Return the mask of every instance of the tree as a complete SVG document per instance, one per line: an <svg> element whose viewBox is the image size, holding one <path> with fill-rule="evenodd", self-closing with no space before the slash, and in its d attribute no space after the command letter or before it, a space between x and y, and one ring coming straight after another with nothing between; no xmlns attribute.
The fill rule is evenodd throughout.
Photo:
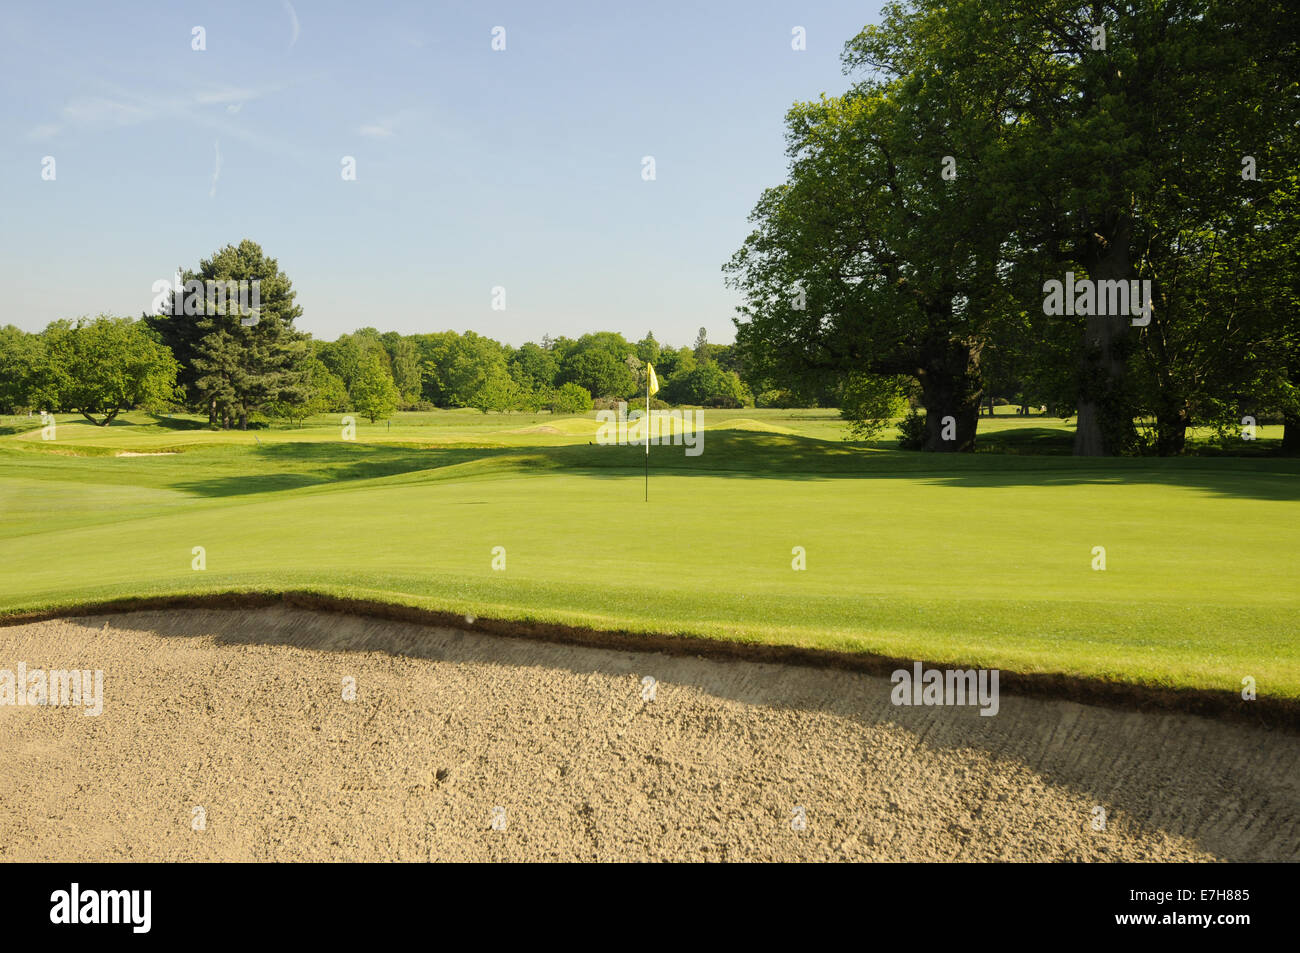
<svg viewBox="0 0 1300 953"><path fill-rule="evenodd" d="M1277 339L1278 321L1245 316L1233 292L1245 275L1232 264L1248 234L1242 213L1272 190L1240 175L1243 156L1258 157L1272 172L1274 187L1295 168L1294 123L1297 48L1295 32L1278 0L1182 0L1176 3L1050 0L1027 7L1016 0L919 0L887 7L884 27L865 31L851 43L851 60L888 78L949 86L999 121L980 170L995 188L1007 232L999 266L1005 275L1062 278L1067 270L1088 281L1151 281L1155 306L1148 326L1132 326L1127 315L1093 313L1032 328L1054 339L1065 328L1076 332L1076 454L1111 455L1136 450L1135 412L1148 411L1156 415L1155 448L1162 453L1179 452L1192 417L1212 402L1205 390L1254 385L1261 346ZM951 153L972 168L958 138ZM1207 348L1217 338L1223 350L1211 360ZM1276 239L1277 228L1256 218L1259 227ZM1031 295L1019 294L1020 308L1031 310Z"/></svg>
<svg viewBox="0 0 1300 953"><path fill-rule="evenodd" d="M448 348L445 359L436 370L443 386L443 396L449 406L474 407L482 411L509 409L519 397L510 377L503 347L498 342L469 330L452 341Z"/></svg>
<svg viewBox="0 0 1300 953"><path fill-rule="evenodd" d="M636 355L642 362L656 365L660 362L661 347L650 330L644 338L636 344Z"/></svg>
<svg viewBox="0 0 1300 953"><path fill-rule="evenodd" d="M833 393L848 374L908 375L919 382L928 412L925 450L972 451L981 392L980 351L999 319L1006 292L999 287L997 264L1008 226L1002 217L1006 199L984 181L986 166L997 167L996 113L962 97L939 77L925 76L859 82L846 95L793 106L787 117L791 172L788 184L765 191L750 218L758 226L728 264L729 282L746 296L736 323L739 355L763 389L782 388L802 394ZM962 189L943 179L937 158L956 150L971 168ZM955 439L948 439L942 424L947 416L955 421ZM859 65L852 42L846 55L846 69Z"/></svg>
<svg viewBox="0 0 1300 953"><path fill-rule="evenodd" d="M421 370L422 387L421 394L424 399L440 407L450 406L446 380L446 372L449 355L460 336L453 330L438 333L412 335L411 340L415 346Z"/></svg>
<svg viewBox="0 0 1300 953"><path fill-rule="evenodd" d="M203 407L204 398L197 388L197 380L200 374L197 364L199 344L207 330L195 316L185 315L181 307L184 295L179 298L173 293L168 299L163 313L142 315L142 320L171 351L179 366L178 381L184 404L192 408ZM178 268L177 272L182 282L189 282L201 278L194 271Z"/></svg>
<svg viewBox="0 0 1300 953"><path fill-rule="evenodd" d="M734 345L724 345L710 344L711 359L715 360L724 370L735 371L743 380L745 376L745 371L742 352Z"/></svg>
<svg viewBox="0 0 1300 953"><path fill-rule="evenodd" d="M370 354L358 371L351 393L351 400L356 411L366 417L373 423L381 417L387 418L396 410L400 395L389 372L377 355Z"/></svg>
<svg viewBox="0 0 1300 953"><path fill-rule="evenodd" d="M699 328L693 349L695 358L698 364L705 364L711 357L711 347L707 340L707 329L703 327Z"/></svg>
<svg viewBox="0 0 1300 953"><path fill-rule="evenodd" d="M101 315L93 320L79 319L75 324L66 320L52 323L43 333L44 361L36 374L35 394L52 409L63 408L76 411L98 426L107 426L123 410L138 406L160 406L175 398L178 365L168 348L155 339L143 324L129 319Z"/></svg>
<svg viewBox="0 0 1300 953"><path fill-rule="evenodd" d="M696 365L694 354L690 348L684 347L676 349L665 347L660 350L660 363L656 364L656 371L662 383L676 375L693 369Z"/></svg>
<svg viewBox="0 0 1300 953"><path fill-rule="evenodd" d="M43 361L43 349L41 339L12 325L0 327L0 412L13 414L30 407L36 372Z"/></svg>
<svg viewBox="0 0 1300 953"><path fill-rule="evenodd" d="M663 399L669 403L688 404L717 407L737 408L752 404L753 400L747 388L733 371L725 371L714 361L710 360L688 371L675 375L663 388Z"/></svg>
<svg viewBox="0 0 1300 953"><path fill-rule="evenodd" d="M1077 453L1121 452L1132 445L1131 400L1123 377L1128 322L1104 316L1045 324L1041 320L1041 295L1034 282L1070 268L1094 278L1129 278L1132 225L1126 200L1152 163L1141 152L1149 146L1108 84L1117 71L1147 83L1149 70L1132 62L1133 44L1119 42L1107 2L1087 6L1054 0L1025 9L1012 0L918 1L886 6L883 27L866 29L846 48L846 67L872 69L903 109L919 117L918 142L949 161L949 194L967 203L955 211L959 230L979 239L965 252L928 258L909 252L901 263L939 276L938 291L959 303L976 302L987 320L968 329L976 371L982 347L998 334L998 312L1030 314L1033 333L1054 336L1070 331L1078 335L1078 401L1080 408ZM1104 18L1114 56L1091 49L1094 19ZM924 396L931 444L937 415L929 392ZM960 277L963 264L976 263L973 285ZM963 214L975 210L990 217L986 226ZM966 416L956 413L959 434Z"/></svg>
<svg viewBox="0 0 1300 953"><path fill-rule="evenodd" d="M176 307L175 295L163 314L145 317L185 368L182 380L188 401L207 410L210 424L246 429L250 411L307 400L305 364L310 353L306 336L294 328L293 323L302 313L289 280L256 243L245 239L237 247L229 244L201 263L197 271L184 273L185 281L225 283L243 281L257 283L259 306L255 315L242 315L228 299L223 305L209 300L200 314L186 314Z"/></svg>
<svg viewBox="0 0 1300 953"><path fill-rule="evenodd" d="M308 358L306 370L307 382L307 398L301 402L271 403L266 410L270 416L299 422L317 414L346 412L350 406L350 399L342 380L331 372L317 357Z"/></svg>
<svg viewBox="0 0 1300 953"><path fill-rule="evenodd" d="M553 353L532 342L525 342L511 357L509 364L511 376L523 387L533 390L540 390L553 387L559 371L558 363Z"/></svg>
<svg viewBox="0 0 1300 953"><path fill-rule="evenodd" d="M637 390L636 380L626 361L627 354L616 355L607 349L596 346L576 350L565 357L560 376L562 383L575 383L594 395L603 397L626 398Z"/></svg>
<svg viewBox="0 0 1300 953"><path fill-rule="evenodd" d="M555 397L554 381L558 371L558 365L552 353L532 342L527 342L517 350L510 353L508 360L508 373L512 382L515 396L513 406L531 412L536 412L551 403Z"/></svg>
<svg viewBox="0 0 1300 953"><path fill-rule="evenodd" d="M389 360L389 364L394 382L406 403L413 403L420 399L422 384L422 374L420 357L415 344L411 338L402 336L393 331L380 336Z"/></svg>
<svg viewBox="0 0 1300 953"><path fill-rule="evenodd" d="M502 412L519 407L526 403L530 403L529 395L522 391L510 377L508 372L503 373L499 368L494 367L484 378L481 384L471 396L468 404L486 415L489 411Z"/></svg>
<svg viewBox="0 0 1300 953"><path fill-rule="evenodd" d="M247 388L246 375L243 366L242 345L230 327L212 322L196 347L192 362L194 372L193 389L199 400L208 412L210 427L220 425L222 429L229 429L238 418L239 394Z"/></svg>
<svg viewBox="0 0 1300 953"><path fill-rule="evenodd" d="M1052 368L1019 377L1054 390L1062 342L1073 336L1077 455L1110 455L1136 450L1135 411L1148 408L1156 416L1159 451L1178 452L1191 417L1212 403L1209 391L1265 387L1260 356L1285 350L1287 320L1276 283L1252 315L1233 292L1250 274L1242 244L1294 250L1277 218L1258 215L1269 189L1242 189L1241 156L1264 155L1278 185L1294 170L1296 41L1279 1L1191 0L1165 4L1047 0L1027 7L1018 0L916 0L886 6L882 26L867 28L845 47L845 70L871 72L842 96L794 106L789 116L790 182L764 194L752 217L759 227L729 264L732 280L747 296L736 337L750 380L806 391L854 372L916 377L928 412L926 449L971 449L983 383L1011 368L982 371L985 347L1001 341L1001 358L1044 357ZM1095 308L1075 316L1044 316L1042 282L1069 272L1088 282L1151 281L1156 305L1150 327L1136 329L1129 316ZM957 440L943 441L938 424L949 415L956 421ZM1212 374L1205 371L1215 339L1226 345ZM1019 332L1042 345L1004 347Z"/></svg>
<svg viewBox="0 0 1300 953"><path fill-rule="evenodd" d="M317 347L317 355L331 372L344 381L345 386L350 390L364 367L373 359L378 360L392 375L392 361L379 332L373 328L362 328L350 334L342 334L335 342L322 342Z"/></svg>
<svg viewBox="0 0 1300 953"><path fill-rule="evenodd" d="M1195 24L1179 28L1189 42L1174 49L1179 56L1175 93L1197 96L1194 108L1172 111L1182 155L1143 196L1136 228L1142 269L1154 278L1155 304L1149 325L1140 333L1130 366L1138 412L1155 418L1149 441L1161 456L1182 453L1190 426L1237 432L1243 416L1286 415L1289 355L1296 341L1297 255L1300 250L1300 219L1297 215L1299 128L1295 122L1295 91L1300 80L1300 44L1294 30L1280 22L1281 8L1259 13L1235 3L1208 4ZM1192 88L1180 77L1198 74L1215 77ZM1253 177L1245 173L1246 156L1254 166Z"/></svg>
<svg viewBox="0 0 1300 953"><path fill-rule="evenodd" d="M582 413L592 410L593 406L592 396L587 390L572 382L564 383L555 393L550 403L551 412L557 414L573 414Z"/></svg>
<svg viewBox="0 0 1300 953"><path fill-rule="evenodd" d="M341 378L334 374L318 359L313 358L308 361L307 368L308 387L311 395L310 404L314 408L310 413L342 413L348 411L350 404L350 397Z"/></svg>
<svg viewBox="0 0 1300 953"><path fill-rule="evenodd" d="M562 366L565 359L576 347L577 342L566 336L562 335L555 338L544 338L543 347L553 355L558 364ZM549 344L545 343L549 339Z"/></svg>

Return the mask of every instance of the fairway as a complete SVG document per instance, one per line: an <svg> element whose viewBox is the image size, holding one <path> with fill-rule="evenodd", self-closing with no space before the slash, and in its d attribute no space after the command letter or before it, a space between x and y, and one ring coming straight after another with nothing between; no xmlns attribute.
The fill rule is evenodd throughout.
<svg viewBox="0 0 1300 953"><path fill-rule="evenodd" d="M889 438L870 444L847 442L834 411L705 411L702 455L688 458L679 445L651 447L650 501L644 503L644 447L597 445L595 418L460 411L396 415L392 427L358 421L355 440L343 440L338 417L260 431L209 432L196 419L127 414L105 429L61 415L55 440L42 440L38 419L6 418L0 447L0 610L9 615L130 597L244 591L300 591L401 604L483 618L798 646L1160 687L1240 693L1243 677L1254 677L1261 698L1300 700L1300 583L1300 461L1274 458L1083 459L1015 453L1020 443L1069 439L1062 421L1011 417L981 423L992 453L935 456L897 451ZM1106 570L1094 571L1094 547L1105 547ZM807 568L793 569L799 546Z"/></svg>

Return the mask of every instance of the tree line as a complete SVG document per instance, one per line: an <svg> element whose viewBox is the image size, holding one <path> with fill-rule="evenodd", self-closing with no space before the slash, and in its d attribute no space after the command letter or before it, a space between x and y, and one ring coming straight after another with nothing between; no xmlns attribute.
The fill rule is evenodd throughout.
<svg viewBox="0 0 1300 953"><path fill-rule="evenodd" d="M132 318L107 316L57 321L35 335L11 326L0 328L0 413L22 413L34 409L80 413L96 424L107 425L124 409L185 410L206 414L213 428L245 428L260 418L300 420L318 413L357 412L375 421L399 410L469 407L485 412L516 410L579 413L644 393L646 363L654 364L661 387L658 403L742 408L755 400L740 376L735 347L711 344L702 328L693 347L665 347L650 333L635 343L614 332L597 332L574 338L545 336L516 348L469 330L405 335L366 327L332 341L319 341L294 327L302 312L290 280L254 241L226 246L179 276L182 285L212 286L234 281L259 281L259 306L254 316L241 314L233 300L199 299L200 307L186 306L183 292L169 291L159 313Z"/></svg>
<svg viewBox="0 0 1300 953"><path fill-rule="evenodd" d="M1101 0L1084 4L1065 0L913 0L884 7L882 25L867 28L845 45L844 72L858 77L844 94L795 104L786 115L789 179L763 193L750 217L755 229L724 269L746 300L736 320L738 349L755 392L779 387L804 396L835 390L860 433L879 428L905 387L918 391L923 408L903 425L926 450L973 450L981 406L996 395L1076 417L1076 454L1181 453L1193 425L1238 431L1244 419L1285 421L1284 448L1300 451L1300 68L1300 34L1282 0ZM1077 276L1080 288L1150 288L1150 307L1141 315L1106 313L1091 297L1055 307L1046 290Z"/></svg>

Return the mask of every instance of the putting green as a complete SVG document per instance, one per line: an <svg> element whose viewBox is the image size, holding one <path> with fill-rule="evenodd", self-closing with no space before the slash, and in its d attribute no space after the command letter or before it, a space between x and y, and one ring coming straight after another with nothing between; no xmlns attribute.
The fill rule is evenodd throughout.
<svg viewBox="0 0 1300 953"><path fill-rule="evenodd" d="M725 427L728 411L711 412L699 458L670 446L651 448L650 503L643 502L643 448L594 446L592 421L458 412L400 416L392 428L359 421L356 442L342 441L338 419L253 433L214 433L136 414L107 429L60 417L56 441L41 441L39 428L0 438L0 613L125 597L238 590L306 590L502 618L832 648L1034 672L1057 672L1153 685L1238 691L1249 675L1262 695L1300 699L1300 461L1259 457L1104 460L998 454L942 458L844 442L833 411L746 411L734 429ZM1003 425L1008 434L1061 428L1059 422L1025 417ZM1097 546L1105 547L1106 571L1092 569ZM193 569L195 546L203 549L205 569ZM505 569L493 569L496 547L503 549ZM791 568L801 546L807 568Z"/></svg>

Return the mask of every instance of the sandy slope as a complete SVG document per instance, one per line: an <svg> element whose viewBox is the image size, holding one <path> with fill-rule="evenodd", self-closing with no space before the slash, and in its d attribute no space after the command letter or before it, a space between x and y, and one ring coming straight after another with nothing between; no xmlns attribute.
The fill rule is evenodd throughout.
<svg viewBox="0 0 1300 953"><path fill-rule="evenodd" d="M894 707L887 680L851 673L571 647L284 608L238 611L139 612L0 628L0 667L104 669L104 713L96 718L68 708L0 707L0 859L509 859L690 860L1300 859L1300 738L1181 715L1150 715L1008 696L996 717L980 717L975 709ZM1095 804L1107 810L1107 830L1090 829ZM654 701L642 701L641 678L658 679ZM195 806L206 811L206 830L191 829ZM356 701L344 701L342 683L356 678ZM806 830L791 829L797 807L805 809ZM496 807L504 808L505 830L492 828Z"/></svg>

